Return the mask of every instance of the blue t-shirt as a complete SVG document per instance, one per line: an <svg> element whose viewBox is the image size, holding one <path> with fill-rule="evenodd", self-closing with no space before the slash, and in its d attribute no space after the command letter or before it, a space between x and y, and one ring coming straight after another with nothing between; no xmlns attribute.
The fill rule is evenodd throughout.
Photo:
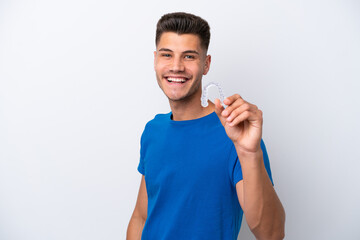
<svg viewBox="0 0 360 240"><path fill-rule="evenodd" d="M235 186L242 178L241 166L233 143L227 136L224 128L215 112L198 119L182 121L172 121L171 112L167 114L157 114L153 120L148 122L143 132L141 139L140 162L137 170L145 176L148 199L147 219L143 229L142 240L210 239L222 240L237 239L241 224L243 213L239 203ZM263 153L265 166L271 180L269 161L264 144L261 140L261 145Z"/></svg>

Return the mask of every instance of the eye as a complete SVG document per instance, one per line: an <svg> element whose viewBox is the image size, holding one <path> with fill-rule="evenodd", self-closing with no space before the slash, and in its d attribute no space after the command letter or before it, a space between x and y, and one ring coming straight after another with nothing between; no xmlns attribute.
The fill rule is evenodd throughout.
<svg viewBox="0 0 360 240"><path fill-rule="evenodd" d="M185 55L185 58L188 59L194 59L196 57L192 55Z"/></svg>
<svg viewBox="0 0 360 240"><path fill-rule="evenodd" d="M171 57L171 55L167 53L164 53L160 55L163 57Z"/></svg>

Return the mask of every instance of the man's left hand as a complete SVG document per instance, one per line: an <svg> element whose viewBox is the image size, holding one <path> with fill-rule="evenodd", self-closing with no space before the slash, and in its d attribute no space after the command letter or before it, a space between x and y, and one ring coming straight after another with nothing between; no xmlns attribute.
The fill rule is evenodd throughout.
<svg viewBox="0 0 360 240"><path fill-rule="evenodd" d="M241 149L246 152L250 153L254 153L260 150L260 143L262 135L262 126L263 122L262 111L258 109L256 105L251 104L242 99L240 95L236 94L231 96L224 99L224 104L229 106L225 108L221 104L219 99L215 99L215 110L229 138Z"/></svg>

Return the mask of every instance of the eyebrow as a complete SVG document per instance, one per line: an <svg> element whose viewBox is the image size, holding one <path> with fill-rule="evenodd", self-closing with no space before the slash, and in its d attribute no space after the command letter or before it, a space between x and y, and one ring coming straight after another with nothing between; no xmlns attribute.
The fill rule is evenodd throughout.
<svg viewBox="0 0 360 240"><path fill-rule="evenodd" d="M195 54L200 55L197 51L193 50L187 50L182 53L191 53ZM174 52L170 49L166 48L162 48L157 51L161 51Z"/></svg>

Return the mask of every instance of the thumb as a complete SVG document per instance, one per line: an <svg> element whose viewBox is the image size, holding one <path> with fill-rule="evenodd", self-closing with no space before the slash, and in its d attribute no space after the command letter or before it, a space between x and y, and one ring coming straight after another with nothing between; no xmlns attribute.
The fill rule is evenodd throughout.
<svg viewBox="0 0 360 240"><path fill-rule="evenodd" d="M225 124L225 119L221 114L224 109L224 108L221 104L220 100L219 99L215 99L214 104L215 102L215 111L218 117L223 125Z"/></svg>

